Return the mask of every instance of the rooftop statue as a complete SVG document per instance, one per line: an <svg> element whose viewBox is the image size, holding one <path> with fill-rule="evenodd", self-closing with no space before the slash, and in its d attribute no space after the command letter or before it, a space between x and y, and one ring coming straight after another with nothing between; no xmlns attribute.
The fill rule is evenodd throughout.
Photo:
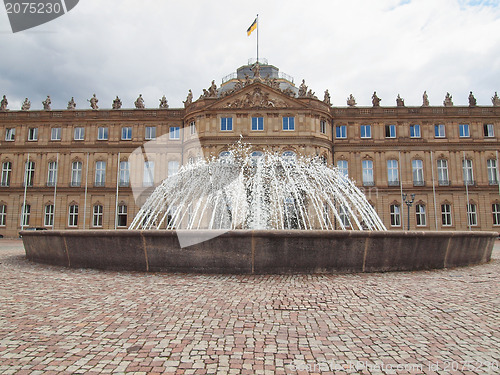
<svg viewBox="0 0 500 375"><path fill-rule="evenodd" d="M27 99L29 98L25 98L25 100L22 105L21 109L22 111L26 111L30 110L31 104L31 102Z"/></svg>
<svg viewBox="0 0 500 375"><path fill-rule="evenodd" d="M118 96L116 96L116 97L113 101L112 105L112 109L121 109L122 105L122 102Z"/></svg>
<svg viewBox="0 0 500 375"><path fill-rule="evenodd" d="M6 95L3 95L3 99L0 102L0 111L6 111L7 109L8 103L8 99L7 101Z"/></svg>
<svg viewBox="0 0 500 375"><path fill-rule="evenodd" d="M495 107L499 107L500 105L500 98L498 96L497 92L495 92L495 95L491 98L493 106Z"/></svg>
<svg viewBox="0 0 500 375"><path fill-rule="evenodd" d="M258 62L257 62L253 65L252 70L254 74L254 78L260 78L260 66Z"/></svg>
<svg viewBox="0 0 500 375"><path fill-rule="evenodd" d="M306 96L309 98L318 99L315 95L315 94L316 93L311 91L313 90L309 89Z"/></svg>
<svg viewBox="0 0 500 375"><path fill-rule="evenodd" d="M159 108L161 109L165 109L169 108L169 106L166 98L164 94L163 97L160 99L158 100L160 101Z"/></svg>
<svg viewBox="0 0 500 375"><path fill-rule="evenodd" d="M444 99L443 104L445 107L449 107L453 106L452 96L451 96L449 92L448 91L445 97L445 101Z"/></svg>
<svg viewBox="0 0 500 375"><path fill-rule="evenodd" d="M380 105L380 101L383 99L380 99L377 95L375 90L372 96L372 101L373 107L379 107Z"/></svg>
<svg viewBox="0 0 500 375"><path fill-rule="evenodd" d="M324 93L324 97L323 102L329 106L331 106L331 97L327 88Z"/></svg>
<svg viewBox="0 0 500 375"><path fill-rule="evenodd" d="M423 96L423 102L422 106L424 107L428 107L429 105L428 95L427 95L426 91L424 91Z"/></svg>
<svg viewBox="0 0 500 375"><path fill-rule="evenodd" d="M217 87L215 83L215 80L213 80L210 87L209 86L208 93L208 97L217 97Z"/></svg>
<svg viewBox="0 0 500 375"><path fill-rule="evenodd" d="M353 95L351 93L350 95L347 99L347 105L350 107L355 107L356 105L357 104L355 99Z"/></svg>
<svg viewBox="0 0 500 375"><path fill-rule="evenodd" d="M144 101L142 97L142 95L141 93L134 103L136 109L143 109L145 108Z"/></svg>
<svg viewBox="0 0 500 375"><path fill-rule="evenodd" d="M75 110L76 108L76 104L74 100L74 98L73 96L69 102L68 101L67 109L70 110Z"/></svg>
<svg viewBox="0 0 500 375"><path fill-rule="evenodd" d="M189 89L187 97L185 101L184 100L184 105L187 106L191 104L192 104L193 96L192 91L193 90Z"/></svg>
<svg viewBox="0 0 500 375"><path fill-rule="evenodd" d="M90 103L90 105L93 110L97 110L99 108L97 104L98 102L98 98L97 100L96 94L93 94L93 97L89 100L88 100Z"/></svg>
<svg viewBox="0 0 500 375"><path fill-rule="evenodd" d="M47 96L46 100L42 102L43 105L43 109L46 110L50 111L51 109L51 101L50 96Z"/></svg>
<svg viewBox="0 0 500 375"><path fill-rule="evenodd" d="M475 107L477 105L477 101L474 96L472 92L471 90L468 98L469 103L469 107Z"/></svg>
<svg viewBox="0 0 500 375"><path fill-rule="evenodd" d="M398 107L403 107L405 106L404 99L400 97L400 95L399 93L396 99L396 103Z"/></svg>
<svg viewBox="0 0 500 375"><path fill-rule="evenodd" d="M306 97L307 93L308 87L305 83L305 81L303 78L301 85L299 86L298 97Z"/></svg>

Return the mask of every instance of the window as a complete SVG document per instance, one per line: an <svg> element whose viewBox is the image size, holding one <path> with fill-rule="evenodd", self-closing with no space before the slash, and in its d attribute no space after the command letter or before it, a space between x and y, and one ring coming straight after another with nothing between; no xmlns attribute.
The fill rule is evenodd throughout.
<svg viewBox="0 0 500 375"><path fill-rule="evenodd" d="M196 134L196 128L195 123L193 120L190 124L190 134L192 135Z"/></svg>
<svg viewBox="0 0 500 375"><path fill-rule="evenodd" d="M57 182L57 174L58 166L56 161L50 161L48 165L48 169L47 186L55 186Z"/></svg>
<svg viewBox="0 0 500 375"><path fill-rule="evenodd" d="M93 227L102 227L103 223L103 206L98 204L93 207Z"/></svg>
<svg viewBox="0 0 500 375"><path fill-rule="evenodd" d="M31 161L25 163L25 165L24 186L33 186L34 181L35 167L35 162Z"/></svg>
<svg viewBox="0 0 500 375"><path fill-rule="evenodd" d="M414 125L410 125L410 137L413 138L421 138L421 132L419 123Z"/></svg>
<svg viewBox="0 0 500 375"><path fill-rule="evenodd" d="M130 165L128 161L121 161L120 163L119 178L119 186L123 187L128 186L129 186L130 178Z"/></svg>
<svg viewBox="0 0 500 375"><path fill-rule="evenodd" d="M232 155L230 151L222 151L219 155L219 160L222 162L231 162L232 160ZM193 157L193 161L194 163L194 159Z"/></svg>
<svg viewBox="0 0 500 375"><path fill-rule="evenodd" d="M487 137L494 137L494 125L492 124L484 124L484 136Z"/></svg>
<svg viewBox="0 0 500 375"><path fill-rule="evenodd" d="M28 131L28 141L37 141L38 139L38 128L29 128Z"/></svg>
<svg viewBox="0 0 500 375"><path fill-rule="evenodd" d="M120 227L126 227L127 225L127 206L122 204L118 206L117 221L117 226Z"/></svg>
<svg viewBox="0 0 500 375"><path fill-rule="evenodd" d="M487 167L489 184L492 185L498 185L497 170L497 164L496 159L488 159L487 162Z"/></svg>
<svg viewBox="0 0 500 375"><path fill-rule="evenodd" d="M233 130L232 117L222 117L220 123L220 130L223 131L231 131Z"/></svg>
<svg viewBox="0 0 500 375"><path fill-rule="evenodd" d="M413 176L413 185L416 186L424 186L423 164L423 161L419 159L416 159L412 161Z"/></svg>
<svg viewBox="0 0 500 375"><path fill-rule="evenodd" d="M371 138L371 125L361 125L361 138Z"/></svg>
<svg viewBox="0 0 500 375"><path fill-rule="evenodd" d="M373 161L369 160L363 160L362 163L362 175L363 185L366 186L372 186L374 185L373 166Z"/></svg>
<svg viewBox="0 0 500 375"><path fill-rule="evenodd" d="M282 153L282 158L283 160L285 165L292 166L290 165L295 165L296 160L296 156L295 152L291 151L286 151Z"/></svg>
<svg viewBox="0 0 500 375"><path fill-rule="evenodd" d="M401 225L401 217L400 206L396 204L394 204L390 206L390 218L391 226L396 227L400 227Z"/></svg>
<svg viewBox="0 0 500 375"><path fill-rule="evenodd" d="M122 127L121 132L121 139L124 140L131 140L132 138L132 127Z"/></svg>
<svg viewBox="0 0 500 375"><path fill-rule="evenodd" d="M61 128L52 128L51 131L51 141L60 141L61 139Z"/></svg>
<svg viewBox="0 0 500 375"><path fill-rule="evenodd" d="M468 204L467 207L468 225L471 226L477 226L477 208L476 204Z"/></svg>
<svg viewBox="0 0 500 375"><path fill-rule="evenodd" d="M391 186L399 186L399 178L398 165L398 161L393 159L387 161L388 181L388 185Z"/></svg>
<svg viewBox="0 0 500 375"><path fill-rule="evenodd" d="M175 161L169 161L168 164L168 169L167 174L168 172L168 177L172 176L178 173L179 167L179 162L174 160Z"/></svg>
<svg viewBox="0 0 500 375"><path fill-rule="evenodd" d="M386 125L385 128L385 137L388 138L396 138L396 125Z"/></svg>
<svg viewBox="0 0 500 375"><path fill-rule="evenodd" d="M327 122L325 120L321 120L320 123L320 133L325 134L327 133L326 128L327 130Z"/></svg>
<svg viewBox="0 0 500 375"><path fill-rule="evenodd" d="M152 140L156 139L156 127L146 127L145 132L145 139L148 140Z"/></svg>
<svg viewBox="0 0 500 375"><path fill-rule="evenodd" d="M15 139L15 128L6 128L5 136L5 140L8 141L14 141Z"/></svg>
<svg viewBox="0 0 500 375"><path fill-rule="evenodd" d="M77 227L78 223L78 205L74 205L76 204L69 206L68 225L70 227Z"/></svg>
<svg viewBox="0 0 500 375"><path fill-rule="evenodd" d="M24 205L23 205L21 213L21 227L24 227L29 226L30 222L30 218L31 206L28 204Z"/></svg>
<svg viewBox="0 0 500 375"><path fill-rule="evenodd" d="M251 130L254 131L263 131L264 129L264 121L263 117L252 117L251 124Z"/></svg>
<svg viewBox="0 0 500 375"><path fill-rule="evenodd" d="M148 161L144 163L143 186L147 187L155 185L154 184L154 161Z"/></svg>
<svg viewBox="0 0 500 375"><path fill-rule="evenodd" d="M71 184L72 187L77 187L81 186L82 174L82 162L78 161L76 161L72 163Z"/></svg>
<svg viewBox="0 0 500 375"><path fill-rule="evenodd" d="M85 129L82 127L75 127L74 132L74 140L78 141L80 140L84 140L85 134Z"/></svg>
<svg viewBox="0 0 500 375"><path fill-rule="evenodd" d="M463 138L464 137L470 137L469 129L469 125L467 124L459 124L459 136Z"/></svg>
<svg viewBox="0 0 500 375"><path fill-rule="evenodd" d="M44 225L44 226L48 227L52 227L54 224L54 205L50 204L49 204L45 206Z"/></svg>
<svg viewBox="0 0 500 375"><path fill-rule="evenodd" d="M464 184L471 185L475 184L474 183L473 174L473 169L472 160L468 159L464 159L462 160L463 168L463 172Z"/></svg>
<svg viewBox="0 0 500 375"><path fill-rule="evenodd" d="M347 178L348 176L348 161L346 160L338 160L337 163L337 167L341 175L342 175Z"/></svg>
<svg viewBox="0 0 500 375"><path fill-rule="evenodd" d="M436 124L435 127L435 137L438 138L444 138L445 136L445 125L443 124Z"/></svg>
<svg viewBox="0 0 500 375"><path fill-rule="evenodd" d="M349 217L349 212L347 207L345 206L340 206L339 209L339 214L340 220L342 223L344 227L350 227L351 225L351 223Z"/></svg>
<svg viewBox="0 0 500 375"><path fill-rule="evenodd" d="M106 165L106 161L98 161L96 162L95 179L95 186L99 187L100 186L104 186L105 184Z"/></svg>
<svg viewBox="0 0 500 375"><path fill-rule="evenodd" d="M180 127L170 127L169 130L169 139L172 140L179 140L180 138Z"/></svg>
<svg viewBox="0 0 500 375"><path fill-rule="evenodd" d="M416 225L419 226L426 226L426 216L425 205L421 204L417 204L415 207L416 213Z"/></svg>
<svg viewBox="0 0 500 375"><path fill-rule="evenodd" d="M498 203L492 204L492 205L493 225L497 225L496 226L500 225L500 204ZM0 215L1 215L1 205L0 207ZM1 220L1 216L0 216L0 220Z"/></svg>
<svg viewBox="0 0 500 375"><path fill-rule="evenodd" d="M446 159L438 159L437 162L438 180L438 184L441 186L447 186L449 185L448 164Z"/></svg>
<svg viewBox="0 0 500 375"><path fill-rule="evenodd" d="M336 138L339 139L343 139L347 138L347 126L345 125L339 125L341 126L336 126Z"/></svg>
<svg viewBox="0 0 500 375"><path fill-rule="evenodd" d="M442 225L445 226L450 226L452 225L451 206L450 204L442 204L441 207Z"/></svg>
<svg viewBox="0 0 500 375"><path fill-rule="evenodd" d="M293 131L295 130L294 117L283 117L282 122L282 129L285 131Z"/></svg>
<svg viewBox="0 0 500 375"><path fill-rule="evenodd" d="M99 127L98 130L98 135L97 139L100 140L108 140L108 127Z"/></svg>
<svg viewBox="0 0 500 375"><path fill-rule="evenodd" d="M251 153L252 165L255 166L260 162L261 162L263 157L263 153L260 151L255 151Z"/></svg>
<svg viewBox="0 0 500 375"><path fill-rule="evenodd" d="M0 226L6 226L6 222L7 206L5 205L0 205Z"/></svg>
<svg viewBox="0 0 500 375"><path fill-rule="evenodd" d="M5 162L3 163L2 164L2 172L1 177L0 186L4 187L8 187L10 186L10 182L12 169L12 162Z"/></svg>

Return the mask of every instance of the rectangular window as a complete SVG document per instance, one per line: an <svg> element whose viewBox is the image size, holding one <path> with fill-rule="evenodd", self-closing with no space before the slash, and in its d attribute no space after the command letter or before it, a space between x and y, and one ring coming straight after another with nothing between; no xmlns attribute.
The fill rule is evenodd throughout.
<svg viewBox="0 0 500 375"><path fill-rule="evenodd" d="M222 117L220 120L220 130L223 131L232 131L233 129L232 117Z"/></svg>
<svg viewBox="0 0 500 375"><path fill-rule="evenodd" d="M51 131L51 141L60 141L61 139L61 132L62 134L61 128L52 128Z"/></svg>
<svg viewBox="0 0 500 375"><path fill-rule="evenodd" d="M366 186L373 186L374 184L373 165L373 161L371 160L363 160L362 163L362 175L363 185Z"/></svg>
<svg viewBox="0 0 500 375"><path fill-rule="evenodd" d="M492 124L484 124L484 136L487 137L494 137L494 125Z"/></svg>
<svg viewBox="0 0 500 375"><path fill-rule="evenodd" d="M170 127L169 130L169 139L172 140L179 140L180 138L180 127Z"/></svg>
<svg viewBox="0 0 500 375"><path fill-rule="evenodd" d="M421 138L421 132L419 123L414 125L410 125L410 137L413 138Z"/></svg>
<svg viewBox="0 0 500 375"><path fill-rule="evenodd" d="M44 226L48 227L52 227L54 224L54 205L46 205L45 208L44 222Z"/></svg>
<svg viewBox="0 0 500 375"><path fill-rule="evenodd" d="M152 140L156 139L156 127L146 127L145 132L145 139L148 140Z"/></svg>
<svg viewBox="0 0 500 375"><path fill-rule="evenodd" d="M448 186L449 184L448 166L447 161L446 159L438 159L437 162L438 180L438 184L441 186Z"/></svg>
<svg viewBox="0 0 500 375"><path fill-rule="evenodd" d="M38 139L38 128L29 128L28 131L28 141L37 141Z"/></svg>
<svg viewBox="0 0 500 375"><path fill-rule="evenodd" d="M336 138L339 139L343 139L347 138L347 126L345 125L339 125L341 126L336 126Z"/></svg>
<svg viewBox="0 0 500 375"><path fill-rule="evenodd" d="M73 187L77 187L81 186L82 174L82 162L76 161L72 163L71 183L72 188Z"/></svg>
<svg viewBox="0 0 500 375"><path fill-rule="evenodd" d="M254 131L262 131L264 130L264 126L263 117L252 117L251 124L251 130Z"/></svg>
<svg viewBox="0 0 500 375"><path fill-rule="evenodd" d="M95 185L96 187L100 187L105 186L106 165L106 161L97 161L96 163L95 178Z"/></svg>
<svg viewBox="0 0 500 375"><path fill-rule="evenodd" d="M57 182L57 174L58 166L56 161L51 161L53 162L49 162L48 167L48 173L47 182L47 186L55 186Z"/></svg>
<svg viewBox="0 0 500 375"><path fill-rule="evenodd" d="M168 177L172 176L178 173L179 166L179 162L174 160L175 161L169 161L168 164L168 172L167 170Z"/></svg>
<svg viewBox="0 0 500 375"><path fill-rule="evenodd" d="M489 184L492 185L498 185L497 164L496 159L488 159L487 162L487 168Z"/></svg>
<svg viewBox="0 0 500 375"><path fill-rule="evenodd" d="M471 226L477 226L477 208L476 204L468 204L467 207L468 225Z"/></svg>
<svg viewBox="0 0 500 375"><path fill-rule="evenodd" d="M69 206L68 225L70 227L77 227L78 225L78 205L71 205Z"/></svg>
<svg viewBox="0 0 500 375"><path fill-rule="evenodd" d="M293 131L295 130L294 117L283 117L282 122L282 129L285 131Z"/></svg>
<svg viewBox="0 0 500 375"><path fill-rule="evenodd" d="M351 225L351 224L349 216L349 211L347 207L345 206L340 206L339 209L339 214L341 223L342 221L343 226L347 228L352 226Z"/></svg>
<svg viewBox="0 0 500 375"><path fill-rule="evenodd" d="M421 204L417 204L415 207L416 213L416 222L417 226L426 226L426 216L425 205Z"/></svg>
<svg viewBox="0 0 500 375"><path fill-rule="evenodd" d="M153 186L154 184L154 161L145 161L144 164L143 185L145 187Z"/></svg>
<svg viewBox="0 0 500 375"><path fill-rule="evenodd" d="M390 218L391 226L396 227L400 227L401 225L401 217L400 206L398 205L391 205L390 208Z"/></svg>
<svg viewBox="0 0 500 375"><path fill-rule="evenodd" d="M396 138L396 125L386 125L385 128L385 137L388 138Z"/></svg>
<svg viewBox="0 0 500 375"><path fill-rule="evenodd" d="M325 134L327 133L326 128L327 130L327 122L325 120L321 120L320 123L320 133Z"/></svg>
<svg viewBox="0 0 500 375"><path fill-rule="evenodd" d="M108 140L108 127L99 127L98 130L98 135L97 139L100 140Z"/></svg>
<svg viewBox="0 0 500 375"><path fill-rule="evenodd" d="M451 205L449 204L442 204L441 207L442 222L442 226L451 226L452 224Z"/></svg>
<svg viewBox="0 0 500 375"><path fill-rule="evenodd" d="M196 126L194 121L193 120L190 124L190 134L192 135L196 134Z"/></svg>
<svg viewBox="0 0 500 375"><path fill-rule="evenodd" d="M2 164L2 172L1 177L0 186L4 187L8 187L10 186L10 182L12 169L12 162L5 162L3 163Z"/></svg>
<svg viewBox="0 0 500 375"><path fill-rule="evenodd" d="M339 170L339 171L344 177L348 177L348 161L344 160L338 160L337 163L337 167Z"/></svg>
<svg viewBox="0 0 500 375"><path fill-rule="evenodd" d="M5 136L5 140L8 141L15 141L15 128L6 128Z"/></svg>
<svg viewBox="0 0 500 375"><path fill-rule="evenodd" d="M368 139L366 138L371 138L371 125L361 125L361 138Z"/></svg>
<svg viewBox="0 0 500 375"><path fill-rule="evenodd" d="M35 162L31 161L25 163L25 165L24 186L33 186L34 181L35 167Z"/></svg>
<svg viewBox="0 0 500 375"><path fill-rule="evenodd" d="M119 185L120 187L124 187L129 186L130 178L130 165L128 161L121 161L120 163L119 178Z"/></svg>
<svg viewBox="0 0 500 375"><path fill-rule="evenodd" d="M79 141L84 140L85 134L85 129L82 127L75 127L74 132L74 139L75 141Z"/></svg>
<svg viewBox="0 0 500 375"><path fill-rule="evenodd" d="M0 226L6 226L6 222L7 206L5 205L0 205Z"/></svg>
<svg viewBox="0 0 500 375"><path fill-rule="evenodd" d="M500 225L500 204L498 203L492 204L492 205L493 225L497 226ZM1 209L1 205L0 208ZM1 211L0 212L1 214Z"/></svg>
<svg viewBox="0 0 500 375"><path fill-rule="evenodd" d="M413 176L413 185L416 186L424 186L424 180L423 165L423 161L419 159L416 159L412 161Z"/></svg>
<svg viewBox="0 0 500 375"><path fill-rule="evenodd" d="M30 222L30 218L31 206L28 204L22 206L21 217L21 227L24 227L29 226Z"/></svg>
<svg viewBox="0 0 500 375"><path fill-rule="evenodd" d="M444 138L445 136L445 125L443 124L436 124L435 127L435 137L438 138Z"/></svg>
<svg viewBox="0 0 500 375"><path fill-rule="evenodd" d="M93 208L93 227L102 227L103 225L103 206L101 205L95 205Z"/></svg>
<svg viewBox="0 0 500 375"><path fill-rule="evenodd" d="M474 185L473 171L473 167L472 160L468 159L464 159L462 160L463 168L463 172L464 184L470 185Z"/></svg>
<svg viewBox="0 0 500 375"><path fill-rule="evenodd" d="M469 125L467 124L459 124L459 136L462 137L470 137L469 129Z"/></svg>
<svg viewBox="0 0 500 375"><path fill-rule="evenodd" d="M117 221L117 226L120 227L126 227L127 225L127 206L125 205L120 205L118 206Z"/></svg>
<svg viewBox="0 0 500 375"><path fill-rule="evenodd" d="M122 127L121 132L121 139L124 140L131 140L132 138L132 127Z"/></svg>
<svg viewBox="0 0 500 375"><path fill-rule="evenodd" d="M398 161L393 159L394 160L389 160L387 161L388 181L388 185L391 186L399 186L399 176L398 165Z"/></svg>

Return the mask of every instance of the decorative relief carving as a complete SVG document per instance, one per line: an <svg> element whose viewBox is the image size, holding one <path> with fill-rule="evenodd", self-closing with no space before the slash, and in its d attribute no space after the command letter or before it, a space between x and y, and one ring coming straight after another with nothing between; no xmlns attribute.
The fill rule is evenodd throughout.
<svg viewBox="0 0 500 375"><path fill-rule="evenodd" d="M224 106L227 108L274 108L276 107L280 108L284 108L288 107L287 103L281 99L275 98L270 98L269 93L263 92L260 87L256 87L254 90L247 93L243 96L235 99Z"/></svg>

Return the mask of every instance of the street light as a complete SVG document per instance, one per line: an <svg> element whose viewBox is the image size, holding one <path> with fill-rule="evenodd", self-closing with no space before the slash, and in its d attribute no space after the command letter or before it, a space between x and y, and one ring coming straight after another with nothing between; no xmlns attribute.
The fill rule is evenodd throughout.
<svg viewBox="0 0 500 375"><path fill-rule="evenodd" d="M413 203L415 198L415 194L414 193L410 194L411 199L409 200L407 200L408 194L404 193L402 196L404 203L407 205L408 209L408 221L407 230L410 230L410 209Z"/></svg>

